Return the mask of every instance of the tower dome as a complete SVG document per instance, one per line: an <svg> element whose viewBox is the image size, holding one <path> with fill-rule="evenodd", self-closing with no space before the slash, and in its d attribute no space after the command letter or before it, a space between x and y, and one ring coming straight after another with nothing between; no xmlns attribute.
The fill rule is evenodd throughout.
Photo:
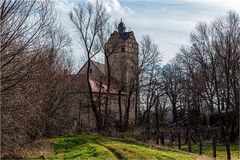
<svg viewBox="0 0 240 160"><path fill-rule="evenodd" d="M126 28L124 23L122 22L122 18L121 21L118 25L118 32L120 33L124 33Z"/></svg>

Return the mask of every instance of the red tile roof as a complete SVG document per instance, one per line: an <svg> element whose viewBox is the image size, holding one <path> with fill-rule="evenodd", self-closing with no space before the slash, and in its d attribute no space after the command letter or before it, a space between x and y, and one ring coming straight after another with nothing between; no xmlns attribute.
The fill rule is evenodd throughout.
<svg viewBox="0 0 240 160"><path fill-rule="evenodd" d="M89 90L87 80L87 75L85 74L80 75L76 74L78 75L71 75L72 81L72 85L71 92L76 92L85 93L89 92ZM95 93L99 93L101 87L101 93L106 93L107 91L107 77L105 76L96 76L90 75L89 80L90 78L90 84L93 92ZM119 85L118 81L114 78L111 78L110 85L110 94L118 94Z"/></svg>
<svg viewBox="0 0 240 160"><path fill-rule="evenodd" d="M105 64L103 64L99 62L91 60L90 61L91 66L92 64L95 65L98 70L104 75L105 75ZM81 73L82 70L85 66L86 64L87 66L88 60L81 68L78 73L78 74Z"/></svg>

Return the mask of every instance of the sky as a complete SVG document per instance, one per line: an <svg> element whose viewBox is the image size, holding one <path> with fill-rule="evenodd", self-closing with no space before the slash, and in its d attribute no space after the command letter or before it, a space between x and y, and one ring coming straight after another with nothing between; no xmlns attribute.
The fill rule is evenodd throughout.
<svg viewBox="0 0 240 160"><path fill-rule="evenodd" d="M190 33L194 31L196 24L200 22L205 22L209 23L213 21L217 18L225 15L228 11L232 10L240 14L240 0L99 0L102 1L108 12L113 20L119 20L122 18L128 30L134 31L138 43L144 35L150 35L154 42L158 45L159 49L163 55L163 64L166 64L170 60L178 53L181 46L189 44L189 39ZM80 67L84 63L83 56L84 55L80 45L78 37L74 28L69 19L68 14L71 11L75 4L86 2L94 3L95 0L56 0L55 7L60 18L59 19L72 39L72 45L73 55L76 65ZM101 62L104 62L103 58L100 56L96 59Z"/></svg>

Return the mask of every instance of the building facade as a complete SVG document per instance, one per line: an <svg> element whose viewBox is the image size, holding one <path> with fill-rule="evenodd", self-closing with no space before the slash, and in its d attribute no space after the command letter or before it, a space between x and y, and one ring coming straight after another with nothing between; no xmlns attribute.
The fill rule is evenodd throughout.
<svg viewBox="0 0 240 160"><path fill-rule="evenodd" d="M110 112L113 119L113 122L117 122L120 118L120 114L122 119L126 111L127 106L129 106L129 123L133 124L135 119L137 118L138 105L138 101L139 97L137 92L138 88L138 44L136 40L133 32L125 32L126 28L123 22L120 22L118 26L118 30L113 32L105 45L105 51L108 58L105 59L105 64L100 63L92 60L90 61L89 78L95 103L105 103L105 98L107 91L108 75L110 75L109 104ZM87 66L88 62L87 61L76 75L72 75L72 88L69 94L69 99L70 115L72 123L72 130L80 129L85 130L90 130L96 128L96 123L94 115L91 108L88 104L88 94L89 92L87 80ZM127 101L130 96L129 103ZM122 98L119 101L119 96ZM118 113L122 112L121 114Z"/></svg>

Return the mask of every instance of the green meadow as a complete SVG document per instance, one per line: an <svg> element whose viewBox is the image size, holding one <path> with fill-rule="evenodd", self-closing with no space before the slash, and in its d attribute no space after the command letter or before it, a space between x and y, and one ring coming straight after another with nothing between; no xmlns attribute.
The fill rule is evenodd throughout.
<svg viewBox="0 0 240 160"><path fill-rule="evenodd" d="M53 152L45 158L50 159L153 159L172 160L176 159L181 160L187 160L196 159L196 156L183 153L157 149L158 148L152 148L144 145L134 140L128 139L118 138L106 137L95 135L77 135L79 136L65 137L61 137L52 139L53 145Z"/></svg>

